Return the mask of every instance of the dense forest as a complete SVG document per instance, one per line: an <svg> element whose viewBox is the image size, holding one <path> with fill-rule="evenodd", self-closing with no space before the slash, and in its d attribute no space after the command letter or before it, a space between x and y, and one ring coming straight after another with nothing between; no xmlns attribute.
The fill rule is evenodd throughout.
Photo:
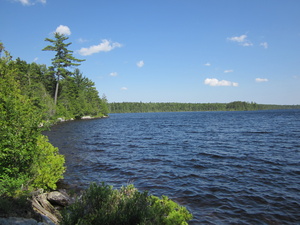
<svg viewBox="0 0 300 225"><path fill-rule="evenodd" d="M240 101L236 101L228 103L153 103L133 102L113 103L109 103L109 109L111 113L131 113L154 112L170 112L191 111L238 111L259 110L282 109L293 109L300 108L300 105L273 105L259 104L252 102L251 103Z"/></svg>
<svg viewBox="0 0 300 225"><path fill-rule="evenodd" d="M59 34L55 34L55 39L45 39L52 44L46 47L42 50L49 51L53 51L55 56L52 60L51 66L42 65L34 62L29 63L19 58L14 59L0 41L0 150L0 195L11 195L34 188L55 189L57 181L63 176L64 170L64 157L58 153L58 149L53 147L48 141L47 137L43 136L41 132L45 129L45 125L56 122L59 117L61 120L75 118L80 118L83 116L100 117L108 114L108 109L106 97L100 98L93 82L82 74L79 69L73 67L78 65L82 60L75 59L72 55L72 51L67 48L71 43L63 43L68 38Z"/></svg>
<svg viewBox="0 0 300 225"><path fill-rule="evenodd" d="M108 109L106 97L104 95L101 99L95 85L95 83L83 75L77 67L74 71L69 71L65 70L64 73L58 71L53 65L48 67L45 64L29 63L19 58L13 60L13 57L4 48L1 43L0 75L4 85L7 78L7 74L11 74L9 77L14 80L21 94L25 96L37 107L43 112L43 119L46 120L62 117L67 119L74 118L79 118L85 115L96 116L108 115ZM60 74L60 79L57 75Z"/></svg>

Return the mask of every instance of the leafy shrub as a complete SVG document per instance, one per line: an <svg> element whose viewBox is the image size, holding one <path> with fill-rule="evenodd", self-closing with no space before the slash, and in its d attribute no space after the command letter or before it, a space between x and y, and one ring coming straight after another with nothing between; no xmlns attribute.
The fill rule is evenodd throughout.
<svg viewBox="0 0 300 225"><path fill-rule="evenodd" d="M67 225L81 225L88 224L115 225L119 224L126 225L133 225L138 224L143 225L162 224L183 225L187 223L192 217L185 207L180 206L176 203L164 196L161 199L151 195L149 196L147 192L140 192L132 185L125 187L123 187L119 190L113 189L113 187L102 183L102 185L97 185L93 183L75 203L64 210L62 214L63 218L62 224Z"/></svg>
<svg viewBox="0 0 300 225"><path fill-rule="evenodd" d="M13 196L23 190L27 190L33 187L54 188L57 181L61 176L64 171L63 165L64 161L62 156L59 155L57 149L54 148L41 133L39 126L42 122L43 113L40 108L34 104L34 101L27 96L22 94L18 80L16 78L18 71L15 67L14 63L8 53L6 53L7 57L0 58L0 195L6 195Z"/></svg>
<svg viewBox="0 0 300 225"><path fill-rule="evenodd" d="M179 205L173 201L171 200L166 196L162 196L161 200L159 197L155 196L149 196L149 200L151 208L153 219L151 224L156 224L177 225L184 225L189 223L185 222L191 219L192 219L192 215L189 213L185 207Z"/></svg>
<svg viewBox="0 0 300 225"><path fill-rule="evenodd" d="M36 157L36 162L33 167L33 173L35 177L33 182L33 186L46 189L50 188L52 189L56 189L56 184L59 179L63 178L62 174L64 173L65 169L64 165L65 159L64 161L64 156L58 153L58 149L48 142L48 138L46 136L40 135L37 140L37 144L38 150Z"/></svg>

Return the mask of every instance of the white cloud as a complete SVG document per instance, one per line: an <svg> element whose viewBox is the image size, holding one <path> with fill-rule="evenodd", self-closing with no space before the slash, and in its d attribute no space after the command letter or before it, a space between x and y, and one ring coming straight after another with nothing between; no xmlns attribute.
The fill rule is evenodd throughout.
<svg viewBox="0 0 300 225"><path fill-rule="evenodd" d="M122 87L121 90L124 91L128 90L128 88L126 87Z"/></svg>
<svg viewBox="0 0 300 225"><path fill-rule="evenodd" d="M237 37L239 36L227 38L229 40L235 42L240 42L241 43L246 41L247 35L240 35L242 36Z"/></svg>
<svg viewBox="0 0 300 225"><path fill-rule="evenodd" d="M55 32L63 35L71 35L71 32L69 27L67 26L61 25L57 27Z"/></svg>
<svg viewBox="0 0 300 225"><path fill-rule="evenodd" d="M114 77L118 75L117 72L111 72L109 75Z"/></svg>
<svg viewBox="0 0 300 225"><path fill-rule="evenodd" d="M91 54L102 52L108 52L112 50L117 47L122 47L122 45L120 43L116 42L112 43L112 42L106 39L103 39L101 43L98 45L94 45L87 48L82 48L77 52L80 54L84 56L93 55Z"/></svg>
<svg viewBox="0 0 300 225"><path fill-rule="evenodd" d="M35 57L33 61L36 62L38 59L38 57Z"/></svg>
<svg viewBox="0 0 300 225"><path fill-rule="evenodd" d="M206 80L205 78L204 84L211 86L232 86L237 87L238 85L238 83L225 80L219 80L215 78L207 78Z"/></svg>
<svg viewBox="0 0 300 225"><path fill-rule="evenodd" d="M208 61L205 65L204 63L204 66L211 66L211 65Z"/></svg>
<svg viewBox="0 0 300 225"><path fill-rule="evenodd" d="M268 79L264 78L256 78L255 81L258 82L268 82Z"/></svg>
<svg viewBox="0 0 300 225"><path fill-rule="evenodd" d="M240 36L230 37L226 39L230 41L239 43L239 45L247 47L249 46L253 46L253 44L247 39L247 35L242 35Z"/></svg>
<svg viewBox="0 0 300 225"><path fill-rule="evenodd" d="M266 50L268 47L268 43L266 42L262 42L264 43L260 43L260 46L264 47Z"/></svg>
<svg viewBox="0 0 300 225"><path fill-rule="evenodd" d="M27 6L31 5L35 5L35 3L39 3L46 4L46 0L37 0L33 2L34 1L26 0L16 0L14 1L19 2L23 5L27 5Z"/></svg>
<svg viewBox="0 0 300 225"><path fill-rule="evenodd" d="M136 63L136 65L140 68L144 66L144 61L142 60Z"/></svg>
<svg viewBox="0 0 300 225"><path fill-rule="evenodd" d="M225 70L224 73L229 73L233 72L233 70Z"/></svg>

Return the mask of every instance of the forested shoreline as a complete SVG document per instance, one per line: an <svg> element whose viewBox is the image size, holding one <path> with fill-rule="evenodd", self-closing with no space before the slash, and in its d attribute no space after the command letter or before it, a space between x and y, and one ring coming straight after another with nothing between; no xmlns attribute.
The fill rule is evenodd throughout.
<svg viewBox="0 0 300 225"><path fill-rule="evenodd" d="M58 120L77 119L84 116L97 117L107 116L108 110L106 97L100 98L94 82L83 75L78 68L71 70L75 66L80 65L72 63L72 61L80 62L84 60L75 59L72 55L72 51L66 48L72 43L65 44L64 41L69 39L63 35L56 33L54 40L46 38L45 40L51 42L52 46L47 46L44 50L50 50L56 53L51 66L47 66L43 64L29 63L19 58L14 59L6 48L5 50L4 44L0 42L0 133L1 137L0 144L0 195L13 195L36 188L55 189L57 181L62 178L65 170L64 165L64 157L58 153L58 149L53 147L48 141L47 137L43 136L41 132L49 125L54 123Z"/></svg>
<svg viewBox="0 0 300 225"><path fill-rule="evenodd" d="M86 116L90 118L107 116L109 112L106 96L100 98L94 82L84 76L78 68L70 70L84 60L77 59L72 56L72 51L66 48L72 43L63 43L68 37L55 32L55 39L44 39L52 44L47 46L43 50L56 52L55 56L52 60L52 65L48 66L35 63L29 63L19 58L14 59L0 41L0 220L6 224L12 218L14 222L15 216L29 218L38 217L39 221L46 217L56 224L97 224L101 223L110 224L185 224L193 217L186 208L181 206L164 196L160 198L137 190L132 184L117 190L108 185L91 184L89 189L82 191L80 196L72 205L67 193L57 193L64 202L63 208L60 212L50 203L49 192L57 189L57 182L62 179L65 171L65 157L59 153L58 148L54 147L42 133L47 126L59 121L82 118ZM10 217L6 222L5 217Z"/></svg>
<svg viewBox="0 0 300 225"><path fill-rule="evenodd" d="M235 101L228 103L169 103L151 103L136 102L108 103L110 113L133 113L156 112L174 112L195 111L244 111L261 110L284 109L300 109L300 105L282 105L262 104L258 104L254 102Z"/></svg>

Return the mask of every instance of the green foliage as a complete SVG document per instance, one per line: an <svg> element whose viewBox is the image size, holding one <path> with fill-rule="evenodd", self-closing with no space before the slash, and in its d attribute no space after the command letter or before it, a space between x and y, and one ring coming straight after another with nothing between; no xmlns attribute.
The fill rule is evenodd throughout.
<svg viewBox="0 0 300 225"><path fill-rule="evenodd" d="M192 215L189 213L185 207L179 205L173 201L171 200L166 196L162 196L162 198L161 199L155 196L150 196L149 199L151 209L153 218L151 224L156 224L177 225L182 225L189 224L185 221L188 221L192 219Z"/></svg>
<svg viewBox="0 0 300 225"><path fill-rule="evenodd" d="M0 173L1 178L0 179L0 197L3 196L18 196L23 190L24 184L27 184L29 180L29 177L24 174L19 174L16 176L10 176L10 174L2 173L1 175Z"/></svg>
<svg viewBox="0 0 300 225"><path fill-rule="evenodd" d="M71 52L66 48L69 44L62 44L63 49L59 49L60 56L53 61L54 66L48 68L44 65L39 65L35 63L29 64L19 58L13 60L9 53L5 49L2 43L0 43L0 52L2 57L0 59L0 195L6 195L13 196L22 191L34 188L55 189L57 181L62 178L64 170L64 157L58 153L58 149L53 147L49 142L47 138L41 135L41 130L40 126L46 122L57 117L73 118L88 115L95 116L107 114L106 98L103 102L92 81L82 75L79 70L75 70L74 75L66 70L62 70L73 65L78 65L73 63L82 61L72 57ZM61 81L63 85L60 89L60 103L56 106L53 99L57 80L56 76L58 71L63 78ZM59 36L59 41L65 41L65 37ZM44 50L53 50L50 46ZM60 61L62 56L66 61Z"/></svg>
<svg viewBox="0 0 300 225"><path fill-rule="evenodd" d="M62 81L62 88L58 104L58 112L56 113L63 115L69 112L69 116L75 118L80 118L85 115L96 116L107 115L108 111L106 99L103 100L99 98L99 94L95 87L95 83L89 79L83 76L79 69L76 69L73 76L67 78Z"/></svg>
<svg viewBox="0 0 300 225"><path fill-rule="evenodd" d="M28 180L30 168L32 164L36 148L36 140L39 133L38 124L41 120L41 115L32 105L29 99L25 96L21 95L18 83L14 79L14 70L7 70L0 79L0 134L1 138L0 143L0 147L1 151L0 156L0 172L1 186L2 190L9 189L13 191L12 185L15 186L26 183L25 181ZM8 183L15 179L15 181L10 184Z"/></svg>
<svg viewBox="0 0 300 225"><path fill-rule="evenodd" d="M152 225L157 224L176 225L187 224L187 221L191 219L192 215L183 207L164 196L161 199L154 196L149 196L147 192L139 192L132 184L117 190L110 186L103 184L99 186L93 183L77 201L63 212L63 219L62 224L67 225L75 224L80 225L87 224L116 225L114 224L133 225L137 224Z"/></svg>
<svg viewBox="0 0 300 225"><path fill-rule="evenodd" d="M0 138L0 195L14 195L22 190L30 189L32 187L45 187L50 188L54 187L54 183L60 178L63 171L63 159L53 147L47 141L41 134L41 130L39 127L43 120L43 107L40 100L35 100L34 95L30 96L22 93L25 89L22 89L21 82L18 78L20 70L19 65L17 66L15 61L12 60L8 52L5 52L6 56L0 59ZM48 177L42 179L40 177ZM53 169L50 172L49 168Z"/></svg>
<svg viewBox="0 0 300 225"><path fill-rule="evenodd" d="M56 32L55 35L55 39L50 39L48 38L44 39L52 44L47 46L42 50L45 51L52 51L56 52L55 56L52 60L53 69L55 72L57 78L56 79L56 86L54 100L56 106L57 102L59 87L60 77L66 78L70 76L71 72L67 70L68 67L75 66L80 66L79 62L86 61L75 58L72 54L74 52L72 51L67 48L72 43L63 43L69 38L64 35Z"/></svg>
<svg viewBox="0 0 300 225"><path fill-rule="evenodd" d="M33 216L34 213L32 208L31 203L28 199L28 196L26 195L21 195L17 197L0 196L0 217L24 217Z"/></svg>
<svg viewBox="0 0 300 225"><path fill-rule="evenodd" d="M33 186L38 188L51 189L56 189L56 184L58 180L63 178L62 174L65 172L65 167L63 166L65 162L63 155L60 155L57 148L53 147L48 141L48 139L46 136L40 135L37 140L37 144L38 150L35 156L36 163L33 165L32 172L34 175Z"/></svg>

